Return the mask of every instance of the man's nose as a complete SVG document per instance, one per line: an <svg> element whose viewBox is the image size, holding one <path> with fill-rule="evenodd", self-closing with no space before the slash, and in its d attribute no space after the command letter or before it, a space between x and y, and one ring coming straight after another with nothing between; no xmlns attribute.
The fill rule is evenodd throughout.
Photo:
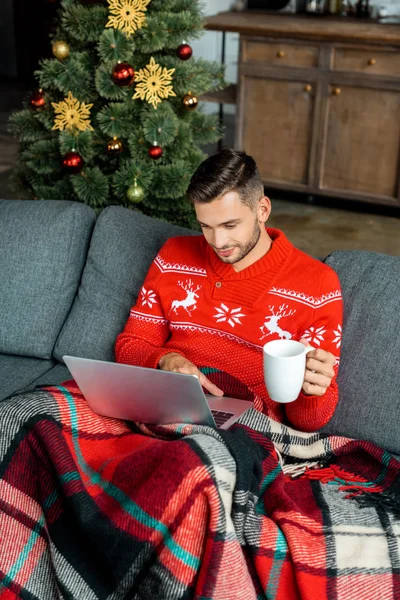
<svg viewBox="0 0 400 600"><path fill-rule="evenodd" d="M214 247L220 250L226 246L228 245L228 237L225 231L221 230L216 230L218 231L214 231L213 238L213 243Z"/></svg>

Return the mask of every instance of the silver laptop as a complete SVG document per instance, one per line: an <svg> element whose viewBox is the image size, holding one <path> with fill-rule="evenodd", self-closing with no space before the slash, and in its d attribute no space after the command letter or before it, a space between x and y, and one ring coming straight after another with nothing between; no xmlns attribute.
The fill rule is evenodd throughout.
<svg viewBox="0 0 400 600"><path fill-rule="evenodd" d="M63 355L65 362L81 391L94 412L105 416L151 424L186 423L207 425L227 429L247 410L253 406L252 402L226 397L219 397L204 394L200 382L196 376L155 369Z"/></svg>

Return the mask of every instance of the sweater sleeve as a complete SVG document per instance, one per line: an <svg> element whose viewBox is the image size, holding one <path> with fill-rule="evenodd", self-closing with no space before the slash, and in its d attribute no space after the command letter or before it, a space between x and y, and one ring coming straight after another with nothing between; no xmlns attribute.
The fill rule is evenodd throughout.
<svg viewBox="0 0 400 600"><path fill-rule="evenodd" d="M291 424L297 429L309 432L317 430L324 426L332 417L338 403L338 392L337 379L340 357L340 349L342 330L342 301L339 278L331 268L323 278L321 289L321 304L314 309L314 320L302 334L299 339L303 338L308 340L311 346L323 349L335 355L334 376L330 385L323 396L310 396L301 392L297 400L286 406L286 415Z"/></svg>
<svg viewBox="0 0 400 600"><path fill-rule="evenodd" d="M169 322L165 316L159 294L159 284L162 274L157 264L158 258L167 256L169 241L167 241L153 262L138 295L136 303L130 310L130 314L123 331L117 338L115 348L116 362L153 368L157 368L160 358L165 354L172 352L180 352L170 347L165 349L164 345L170 336Z"/></svg>

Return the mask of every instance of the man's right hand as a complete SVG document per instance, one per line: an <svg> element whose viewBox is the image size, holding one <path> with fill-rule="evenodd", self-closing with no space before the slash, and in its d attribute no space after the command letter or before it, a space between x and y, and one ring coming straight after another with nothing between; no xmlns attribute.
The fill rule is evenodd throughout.
<svg viewBox="0 0 400 600"><path fill-rule="evenodd" d="M203 374L199 370L194 364L180 354L178 353L172 352L162 356L159 361L158 365L160 369L170 371L188 374L197 375L201 385L210 393L216 396L223 396L224 392L214 384Z"/></svg>

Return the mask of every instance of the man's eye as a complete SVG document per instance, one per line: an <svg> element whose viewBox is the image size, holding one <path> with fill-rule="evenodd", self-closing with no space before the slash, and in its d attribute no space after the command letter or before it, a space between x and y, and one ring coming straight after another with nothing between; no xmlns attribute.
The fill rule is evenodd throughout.
<svg viewBox="0 0 400 600"><path fill-rule="evenodd" d="M232 229L236 227L236 224L228 224L224 226L226 227L224 228L231 229Z"/></svg>
<svg viewBox="0 0 400 600"><path fill-rule="evenodd" d="M207 229L210 227L208 225L200 224L200 227L203 229Z"/></svg>

